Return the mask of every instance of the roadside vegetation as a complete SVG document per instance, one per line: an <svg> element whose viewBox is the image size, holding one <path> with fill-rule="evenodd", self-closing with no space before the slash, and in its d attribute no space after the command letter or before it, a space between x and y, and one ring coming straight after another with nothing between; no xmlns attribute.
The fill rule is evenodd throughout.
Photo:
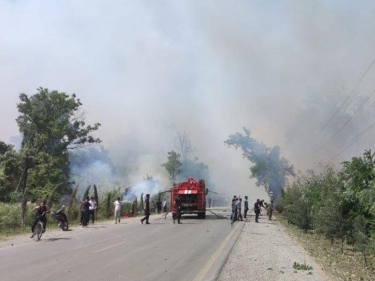
<svg viewBox="0 0 375 281"><path fill-rule="evenodd" d="M264 187L270 195L270 200L274 202L274 208L279 214L278 216L290 235L298 239L305 248L324 265L324 269L343 280L375 280L375 154L370 150L366 150L362 157L353 157L350 161L346 161L337 169L329 165L321 166L319 172L311 170L304 173L295 173L293 166L289 165L288 161L280 156L280 147L270 148L250 136L250 131L244 128L244 133L237 133L229 136L225 143L229 147L242 150L242 155L251 162L250 177L255 178L258 186ZM288 184L288 177L293 177L293 184Z"/></svg>
<svg viewBox="0 0 375 281"><path fill-rule="evenodd" d="M97 202L96 220L110 220L113 216L113 203L117 197L123 199L126 189L111 182L102 187L88 182L96 182L87 177L87 185L75 183L75 179L85 177L80 173L99 160L105 160L112 165L107 152L102 146L99 150L93 145L101 143L100 139L94 136L102 124L86 125L85 116L80 99L74 94L68 94L40 87L32 96L21 92L17 106L20 115L16 119L21 137L20 148L0 141L0 237L29 232L31 223L35 216L34 209L41 200L45 200L52 211L57 211L63 204L70 225L80 224L81 212L81 203L87 196L94 197ZM168 152L167 162L159 165L165 168L170 177L170 188L176 181L185 180L189 176L199 179L204 178L206 182L210 182L208 167L195 156L193 147L187 134L179 134L174 144L174 150ZM132 216L143 215L143 193L129 194L130 200L122 203L122 216ZM167 190L156 194L152 194L151 201L151 210L154 212L156 201L161 199L161 194L168 192ZM53 216L49 213L48 228L54 225ZM144 182L154 182L152 177L148 175ZM108 165L110 169L115 167Z"/></svg>
<svg viewBox="0 0 375 281"><path fill-rule="evenodd" d="M374 154L369 149L360 157L354 157L349 161L343 162L341 170L336 170L330 166L322 167L322 172L318 174L311 170L306 175L298 175L294 184L283 190L283 194L276 203L275 207L282 215L282 221L291 234L299 239L307 250L321 261L325 269L344 280L375 280L375 161Z"/></svg>

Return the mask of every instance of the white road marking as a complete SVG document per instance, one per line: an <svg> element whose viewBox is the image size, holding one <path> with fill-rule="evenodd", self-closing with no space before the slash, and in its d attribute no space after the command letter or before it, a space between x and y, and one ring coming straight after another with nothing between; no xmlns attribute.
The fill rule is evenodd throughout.
<svg viewBox="0 0 375 281"><path fill-rule="evenodd" d="M119 244L118 244L107 247L99 250L94 251L93 253L97 253L100 252L113 248L126 244L126 242L124 242Z"/></svg>
<svg viewBox="0 0 375 281"><path fill-rule="evenodd" d="M230 233L222 243L220 246L210 258L205 265L196 276L193 280L194 281L202 281L205 276L209 270L212 266L215 261L219 256L228 243L230 239L233 235L237 229L239 227L240 223L237 223Z"/></svg>

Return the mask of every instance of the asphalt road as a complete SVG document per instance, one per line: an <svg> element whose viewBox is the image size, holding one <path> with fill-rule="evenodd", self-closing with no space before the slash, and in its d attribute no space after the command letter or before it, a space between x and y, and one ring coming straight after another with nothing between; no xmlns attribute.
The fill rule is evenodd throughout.
<svg viewBox="0 0 375 281"><path fill-rule="evenodd" d="M208 212L205 220L199 219L195 216L183 217L182 224L173 224L170 214L165 218L160 215L152 215L150 221L151 225L141 224L138 218L124 219L119 225L112 222L102 222L92 225L88 228L76 227L66 232L51 230L54 226L50 223L46 233L40 242L36 242L28 237L19 238L7 241L8 245L0 248L0 281L37 280L77 280L81 281L106 280L153 281L216 280L234 244L240 233L240 227L231 227L228 218L221 219ZM216 210L217 215L224 216L229 214Z"/></svg>

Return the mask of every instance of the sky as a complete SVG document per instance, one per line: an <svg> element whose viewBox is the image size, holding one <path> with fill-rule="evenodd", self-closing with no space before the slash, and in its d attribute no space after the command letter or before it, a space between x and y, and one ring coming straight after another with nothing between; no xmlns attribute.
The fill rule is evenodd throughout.
<svg viewBox="0 0 375 281"><path fill-rule="evenodd" d="M22 1L0 0L0 140L10 144L19 134L15 120L18 116L17 105L20 93L35 94L38 86L76 95L82 102L87 124L102 123L95 136L100 138L118 172L117 176L127 187L149 174L159 180L162 186L168 185L167 176L161 165L167 158L167 152L174 149L174 141L180 133L188 135L200 161L208 165L215 189L252 198L263 198L267 195L249 176L251 163L244 159L240 151L225 146L224 142L232 133L241 132L244 126L251 131L251 136L269 147L280 146L282 155L299 171L314 169L322 162L337 165L372 148L375 131L371 126L375 120L374 112L375 68L372 64L375 58L375 3L371 1L169 1L76 1ZM98 166L91 173L100 175ZM106 172L104 177L109 178L114 176Z"/></svg>

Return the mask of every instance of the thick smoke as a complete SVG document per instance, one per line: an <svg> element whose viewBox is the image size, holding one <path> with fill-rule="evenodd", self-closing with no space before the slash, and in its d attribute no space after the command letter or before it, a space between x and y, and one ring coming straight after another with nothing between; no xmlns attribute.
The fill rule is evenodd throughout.
<svg viewBox="0 0 375 281"><path fill-rule="evenodd" d="M151 2L146 5L141 1L92 1L88 3L68 1L5 1L0 8L0 82L2 109L0 113L0 139L5 141L18 134L16 105L19 93L32 94L41 86L69 93L76 93L82 102L88 124L99 122L103 125L96 135L102 139L111 161L102 161L94 165L88 164L89 170L103 168L103 174L98 180L129 186L139 182L147 173L157 179L163 189L170 187L168 176L161 166L167 160L167 152L173 150L173 142L178 132L185 131L196 148L195 154L209 167L213 187L231 194L246 195L254 199L268 196L249 177L248 163L235 151L224 146L223 141L243 126L249 128L257 139L272 147L281 146L281 156L291 160L298 170L313 168L320 162L328 161L348 146L350 139L365 129L373 116L362 109L340 134L319 151L313 153L331 138L358 108L354 94L329 126L315 137L350 93L374 58L374 39L375 26L371 25L375 3L368 1L362 5L337 1L230 1L168 1L163 5ZM341 155L331 161L337 163L354 155L358 156L373 145L374 131L370 131ZM371 68L354 92L366 98L374 89L375 70ZM96 180L94 173L80 171L82 184ZM374 96L367 105L369 109Z"/></svg>
<svg viewBox="0 0 375 281"><path fill-rule="evenodd" d="M143 199L146 194L155 195L156 195L163 190L160 189L162 189L159 183L154 179L150 177L132 186L126 188L125 191L123 199L125 201L132 201L137 198L139 199L143 194Z"/></svg>

